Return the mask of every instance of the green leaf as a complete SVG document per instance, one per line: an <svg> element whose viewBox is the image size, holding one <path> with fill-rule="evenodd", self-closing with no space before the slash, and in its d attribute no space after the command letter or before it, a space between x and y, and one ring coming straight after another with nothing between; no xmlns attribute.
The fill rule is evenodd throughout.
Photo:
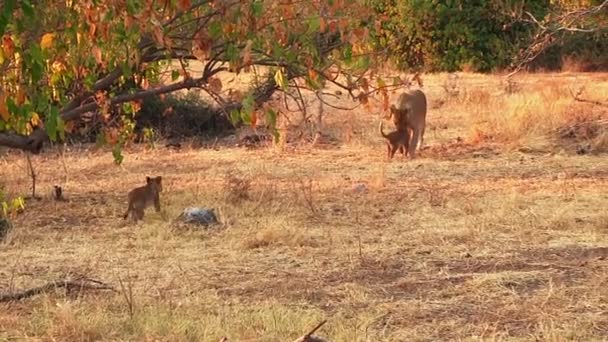
<svg viewBox="0 0 608 342"><path fill-rule="evenodd" d="M254 0L251 5L251 9L253 14L256 18L260 18L262 16L263 12L263 1L259 0Z"/></svg>
<svg viewBox="0 0 608 342"><path fill-rule="evenodd" d="M59 110L55 107L51 107L49 112L49 116L46 118L45 123L45 128L46 132L49 137L53 142L56 141L57 137L58 123L60 119L59 116Z"/></svg>
<svg viewBox="0 0 608 342"><path fill-rule="evenodd" d="M4 0L3 3L3 10L1 14L0 12L0 36L3 36L5 32L6 27L8 24L9 20L13 15L13 11L15 10L16 4L16 0Z"/></svg>
<svg viewBox="0 0 608 342"><path fill-rule="evenodd" d="M360 56L357 60L355 66L356 69L359 70L366 70L369 68L371 61L369 57L370 56Z"/></svg>
<svg viewBox="0 0 608 342"><path fill-rule="evenodd" d="M320 29L320 18L317 16L313 17L312 16L309 20L308 33L311 34L319 31Z"/></svg>
<svg viewBox="0 0 608 342"><path fill-rule="evenodd" d="M41 63L34 63L33 65L32 63L31 71L32 81L35 83L42 79L42 77L44 69Z"/></svg>
<svg viewBox="0 0 608 342"><path fill-rule="evenodd" d="M32 44L29 51L29 55L30 56L26 57L26 61L30 66L30 70L32 81L35 83L42 79L44 68L44 59L43 55L42 50L39 44Z"/></svg>
<svg viewBox="0 0 608 342"><path fill-rule="evenodd" d="M65 139L65 123L63 119L58 115L57 118L57 131L59 134L61 140L64 141Z"/></svg>
<svg viewBox="0 0 608 342"><path fill-rule="evenodd" d="M274 79L277 84L282 90L286 91L288 88L287 80L281 69L279 67L276 72L274 76Z"/></svg>
<svg viewBox="0 0 608 342"><path fill-rule="evenodd" d="M126 2L127 12L130 15L132 15L136 14L139 6L138 5L138 1L132 0L127 0Z"/></svg>
<svg viewBox="0 0 608 342"><path fill-rule="evenodd" d="M34 17L35 13L34 14L34 9L31 3L31 1L27 0L21 0L21 8L26 16L30 18Z"/></svg>
<svg viewBox="0 0 608 342"><path fill-rule="evenodd" d="M96 147L100 147L106 145L107 143L105 134L102 133L104 132L101 132L97 134L95 143Z"/></svg>
<svg viewBox="0 0 608 342"><path fill-rule="evenodd" d="M209 36L214 40L216 40L221 37L222 31L222 27L220 22L219 21L215 21L211 23L210 22L208 29Z"/></svg>
<svg viewBox="0 0 608 342"><path fill-rule="evenodd" d="M226 57L227 57L229 61L234 62L234 61L238 61L240 57L238 48L233 44L228 44L226 50Z"/></svg>
<svg viewBox="0 0 608 342"><path fill-rule="evenodd" d="M240 122L240 111L238 110L232 110L230 113L230 118L229 118L232 124L235 126Z"/></svg>
<svg viewBox="0 0 608 342"><path fill-rule="evenodd" d="M240 114L240 118L245 124L250 125L251 123L251 112L246 112L248 111L241 110Z"/></svg>
<svg viewBox="0 0 608 342"><path fill-rule="evenodd" d="M128 79L129 78L132 76L132 70L127 61L124 62L120 64L124 77Z"/></svg>
<svg viewBox="0 0 608 342"><path fill-rule="evenodd" d="M266 111L266 116L268 125L270 129L272 135L274 136L275 142L279 142L278 141L280 137L279 131L276 128L277 113L274 109L270 108Z"/></svg>
<svg viewBox="0 0 608 342"><path fill-rule="evenodd" d="M94 73L91 73L86 76L85 77L83 81L84 84L87 89L87 90L91 90L96 82L97 80L97 79Z"/></svg>
<svg viewBox="0 0 608 342"><path fill-rule="evenodd" d="M250 115L253 111L255 108L255 101L253 95L250 93L243 99L242 104L241 114L243 114Z"/></svg>
<svg viewBox="0 0 608 342"><path fill-rule="evenodd" d="M309 76L305 77L306 84L311 88L315 90L318 90L322 88L322 84L317 80L312 80Z"/></svg>
<svg viewBox="0 0 608 342"><path fill-rule="evenodd" d="M9 113L11 113L18 116L19 115L21 114L21 111L19 107L15 104L14 99L9 97L9 98L6 99L6 103Z"/></svg>
<svg viewBox="0 0 608 342"><path fill-rule="evenodd" d="M173 70L171 74L171 77L172 81L176 81L179 78L180 74L178 70Z"/></svg>
<svg viewBox="0 0 608 342"><path fill-rule="evenodd" d="M121 165L124 159L124 157L122 154L122 148L121 144L116 144L113 149L112 152L115 164L120 165Z"/></svg>
<svg viewBox="0 0 608 342"><path fill-rule="evenodd" d="M346 64L350 64L352 61L352 47L351 45L347 45L344 50L343 53L343 59Z"/></svg>

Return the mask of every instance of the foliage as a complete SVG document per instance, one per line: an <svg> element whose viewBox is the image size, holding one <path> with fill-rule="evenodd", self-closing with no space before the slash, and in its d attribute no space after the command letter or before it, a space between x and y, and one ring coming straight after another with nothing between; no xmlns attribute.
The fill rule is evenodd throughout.
<svg viewBox="0 0 608 342"><path fill-rule="evenodd" d="M309 88L318 88L328 80L334 82L338 72L350 75L349 79L358 80L373 62L369 53L374 47L370 38L379 23L365 6L357 1L333 0L328 2L255 0L235 2L219 0L197 1L183 0L173 1L129 0L124 2L102 1L45 0L36 2L8 0L0 10L0 35L2 39L2 53L0 61L0 145L38 152L46 139L56 140L73 131L75 123L83 114L92 113L105 124L104 141L119 147L132 128L134 115L140 110L142 97L173 92L180 89L198 87L209 93L219 104L228 108L227 113L238 111L238 120L255 124L260 106L274 91L295 86L298 78ZM245 96L246 103L239 104L226 100L218 72L250 72L254 66L269 66L272 77ZM201 75L194 75L187 71L188 61L197 59L205 65ZM160 81L162 75L170 75L175 83L164 86ZM119 120L110 114L118 105L123 105ZM360 83L339 84L350 91L358 87ZM114 156L121 161L118 147Z"/></svg>
<svg viewBox="0 0 608 342"><path fill-rule="evenodd" d="M549 21L560 13L566 13L575 9L597 5L602 1L555 1L545 0L541 1L505 0L482 1L444 0L431 1L369 0L375 11L386 18L383 27L387 32L380 38L380 43L387 48L392 59L398 67L409 69L424 69L434 71L445 71L468 70L485 72L508 67L518 52L528 46L538 28L528 17L528 13L537 18L545 18ZM559 52L567 53L576 51L574 41L570 41L572 48L567 47ZM597 51L594 43L585 44L585 51ZM605 23L595 22L595 27L606 27ZM591 42L600 42L598 38L587 38ZM605 48L599 53L604 55L608 52Z"/></svg>
<svg viewBox="0 0 608 342"><path fill-rule="evenodd" d="M6 195L4 190L0 186L0 219L6 218L13 217L21 210L25 209L25 201L22 197L8 198Z"/></svg>

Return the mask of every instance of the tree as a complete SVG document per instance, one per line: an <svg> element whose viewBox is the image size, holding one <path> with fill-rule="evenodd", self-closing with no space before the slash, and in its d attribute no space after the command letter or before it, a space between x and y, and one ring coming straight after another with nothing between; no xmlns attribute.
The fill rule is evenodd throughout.
<svg viewBox="0 0 608 342"><path fill-rule="evenodd" d="M549 0L531 2L520 0L513 1L449 0L428 1L370 0L377 13L386 15L387 19L383 24L387 34L384 41L389 48L391 57L399 67L407 69L425 69L431 71L456 71L466 67L485 72L507 66L513 55L521 46L522 38L532 30L524 23L514 22L510 14L514 11L528 11L537 15L543 15L548 11Z"/></svg>
<svg viewBox="0 0 608 342"><path fill-rule="evenodd" d="M155 1L151 0L92 0L88 1L56 0L27 1L5 0L0 10L0 35L2 42L0 63L0 145L36 153L40 152L45 141L62 139L73 130L74 122L87 112L96 112L105 124L105 137L108 142L115 145L115 158L120 161L120 147L129 136L134 116L147 96L169 93L181 89L200 88L222 105L222 110L234 120L254 124L260 115L259 108L277 90L285 91L294 86L315 90L321 88L325 82L331 82L343 88L355 99L354 90L358 87L364 91L358 98L364 101L371 92L365 73L374 63L375 39L371 39L381 23L362 2L341 0L320 1L270 0L176 0ZM261 85L254 89L239 103L231 103L222 93L222 84L217 75L222 72L247 72L255 66L265 66L271 69ZM200 60L204 65L201 75L191 75L186 68L190 60ZM158 80L165 70L171 73L174 83L164 85ZM109 115L112 108L120 105L123 114L116 118ZM271 125L275 120L276 111L269 110L265 113ZM338 82L338 74L346 75L346 82Z"/></svg>
<svg viewBox="0 0 608 342"><path fill-rule="evenodd" d="M532 13L525 11L514 12L513 17L516 22L528 23L535 28L535 33L527 43L527 47L515 56L512 66L513 71L509 74L509 77L518 72L534 61L551 47L558 45L571 35L592 35L592 44L596 41L604 43L599 52L604 60L608 47L606 43L608 36L608 0L591 0L579 2L560 0L555 3L556 8L540 20ZM591 44L591 50L595 47Z"/></svg>

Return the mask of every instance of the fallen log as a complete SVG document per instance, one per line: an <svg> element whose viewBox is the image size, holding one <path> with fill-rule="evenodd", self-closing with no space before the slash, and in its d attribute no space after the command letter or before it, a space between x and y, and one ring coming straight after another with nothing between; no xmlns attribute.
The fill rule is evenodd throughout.
<svg viewBox="0 0 608 342"><path fill-rule="evenodd" d="M12 293L0 294L0 302L8 302L17 301L26 298L32 297L36 295L52 291L59 288L64 288L69 292L73 291L92 290L114 290L114 287L97 280L89 279L77 279L75 280L61 280L53 281L44 285L22 291Z"/></svg>

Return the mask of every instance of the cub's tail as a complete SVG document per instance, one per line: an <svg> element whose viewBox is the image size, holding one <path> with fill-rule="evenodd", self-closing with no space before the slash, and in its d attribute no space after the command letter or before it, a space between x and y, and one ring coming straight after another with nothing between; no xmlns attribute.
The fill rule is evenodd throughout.
<svg viewBox="0 0 608 342"><path fill-rule="evenodd" d="M381 135L385 138L388 139L388 135L386 135L383 131L383 123L381 120L379 127Z"/></svg>

